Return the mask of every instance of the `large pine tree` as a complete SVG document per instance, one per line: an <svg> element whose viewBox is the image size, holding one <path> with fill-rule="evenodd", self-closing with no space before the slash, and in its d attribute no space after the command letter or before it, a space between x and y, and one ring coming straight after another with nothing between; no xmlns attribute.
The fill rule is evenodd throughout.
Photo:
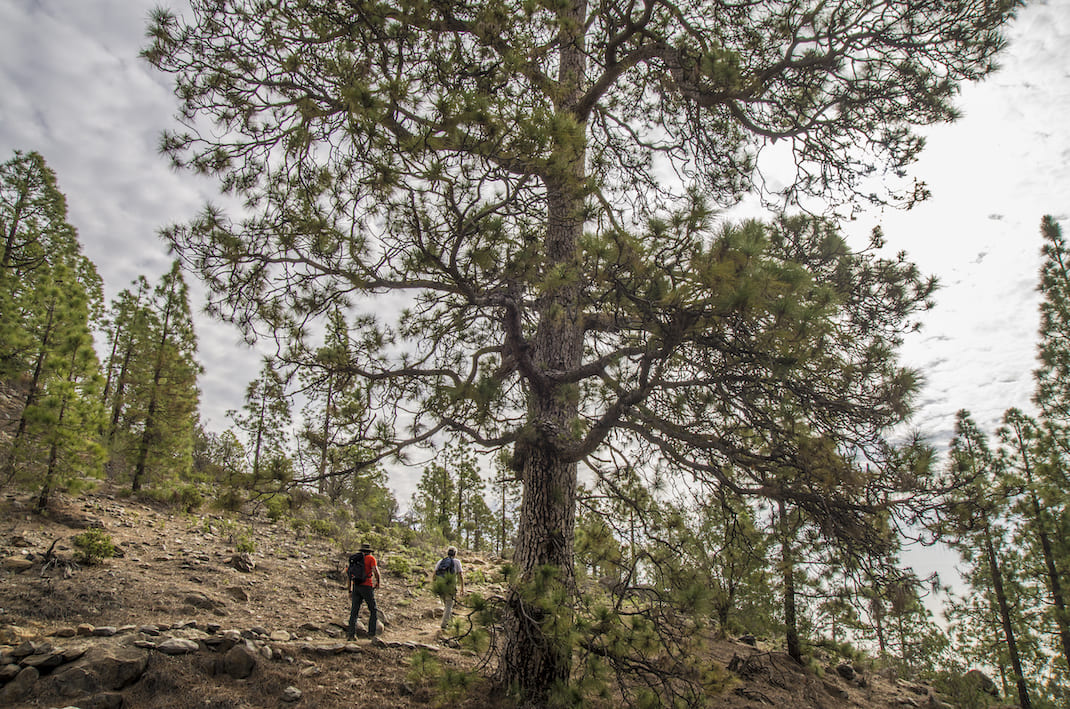
<svg viewBox="0 0 1070 709"><path fill-rule="evenodd" d="M540 700L569 679L572 655L566 632L571 603L548 605L524 592L552 569L554 598L570 597L578 466L608 447L655 447L674 470L755 494L822 508L821 496L768 471L800 468L790 421L802 418L813 433L871 450L881 428L902 416L911 383L891 361L898 333L928 290L908 265L852 253L826 228L714 229L711 205L729 205L746 189L769 184L755 168L758 152L777 139L794 155L797 171L782 190L787 198L910 202L923 188L873 195L866 180L901 173L922 148L911 127L955 118L951 101L960 83L988 74L1016 2L955 3L888 0L733 2L710 0L687 5L602 2L433 4L323 0L275 4L252 0L194 0L191 20L155 12L145 57L174 76L188 130L166 136L165 147L177 165L215 174L252 209L239 223L215 209L167 233L180 256L209 282L216 310L254 332L282 338L296 355L315 360L308 324L340 304L357 310L360 344L344 368L364 378L379 425L373 445L392 452L449 431L489 448L510 447L523 491L515 556L520 573L511 589L500 667L503 682Z"/></svg>

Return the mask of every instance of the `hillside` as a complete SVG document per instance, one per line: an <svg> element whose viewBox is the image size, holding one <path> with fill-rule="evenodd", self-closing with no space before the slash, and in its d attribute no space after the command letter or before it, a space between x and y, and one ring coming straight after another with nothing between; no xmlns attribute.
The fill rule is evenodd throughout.
<svg viewBox="0 0 1070 709"><path fill-rule="evenodd" d="M444 669L475 670L481 659L438 631L439 605L423 584L435 550L377 549L384 580L377 597L386 630L374 641L358 635L356 642L343 641L349 603L341 575L345 556L334 541L253 516L235 520L216 514L188 514L114 495L95 493L76 498L59 496L46 517L31 515L29 500L9 494L1 503L0 546L0 707L270 707L435 706L443 699L432 677L411 671L411 663L429 657ZM776 652L729 640L714 643L712 660L730 668L740 679L713 704L727 709L776 706L806 708L939 706L927 688L862 672L826 658L827 668L820 677ZM75 565L71 537L91 528L103 528L117 544L120 556L95 565ZM494 582L493 561L463 554L470 588L487 596L502 591ZM478 707L507 706L476 686L456 706ZM256 550L242 559L235 545L252 541Z"/></svg>

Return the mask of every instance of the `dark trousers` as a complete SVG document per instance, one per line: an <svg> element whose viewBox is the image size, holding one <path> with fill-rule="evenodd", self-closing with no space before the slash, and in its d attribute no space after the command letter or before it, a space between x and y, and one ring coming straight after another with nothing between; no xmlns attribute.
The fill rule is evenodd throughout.
<svg viewBox="0 0 1070 709"><path fill-rule="evenodd" d="M365 585L355 585L352 591L351 600L351 610L348 627L348 634L351 636L355 634L356 621L362 602L367 604L369 612L368 632L369 636L375 636L377 629L377 610L374 592L374 587Z"/></svg>

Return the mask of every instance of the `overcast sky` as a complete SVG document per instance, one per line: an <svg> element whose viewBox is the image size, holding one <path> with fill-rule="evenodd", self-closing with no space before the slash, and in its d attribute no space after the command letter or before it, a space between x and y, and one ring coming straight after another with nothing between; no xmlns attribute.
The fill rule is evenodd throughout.
<svg viewBox="0 0 1070 709"><path fill-rule="evenodd" d="M939 276L943 286L920 334L911 338L904 349L905 360L922 371L927 381L914 424L936 444L946 445L957 409L968 408L990 433L1004 410L1013 405L1029 410L1036 343L1040 221L1043 214L1054 214L1066 230L1070 208L1070 0L1029 3L1010 32L1011 45L1000 72L982 84L966 86L958 103L965 116L959 123L927 130L928 147L913 173L931 187L933 199L908 213L868 214L847 229L862 234L881 223L891 248L906 250L925 272ZM175 106L168 78L138 59L148 15L157 0L0 0L0 161L7 161L15 149L40 151L57 175L86 254L97 264L109 299L141 273L155 282L171 261L157 233L162 225L186 219L215 194L215 185L172 172L156 149L160 131L173 124ZM201 380L203 416L219 431L227 425L225 410L240 407L246 383L258 367L228 327L201 316L196 323L205 373ZM415 480L394 480L400 499L407 500ZM160 0L181 11L183 0Z"/></svg>

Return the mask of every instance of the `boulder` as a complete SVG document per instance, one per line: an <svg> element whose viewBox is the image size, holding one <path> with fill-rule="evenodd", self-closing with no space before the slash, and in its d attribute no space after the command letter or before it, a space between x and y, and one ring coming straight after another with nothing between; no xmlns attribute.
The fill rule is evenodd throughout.
<svg viewBox="0 0 1070 709"><path fill-rule="evenodd" d="M73 696L103 691L119 690L136 682L144 673L148 665L149 656L146 651L131 647L119 647L101 644L89 648L81 658L56 670L50 678L57 692L63 696Z"/></svg>
<svg viewBox="0 0 1070 709"><path fill-rule="evenodd" d="M301 691L297 688L293 686L289 686L284 689L281 697L282 701L289 703L297 702L301 699L302 695Z"/></svg>
<svg viewBox="0 0 1070 709"><path fill-rule="evenodd" d="M2 567L7 570L17 573L21 573L31 569L35 563L24 557L7 557L2 562Z"/></svg>
<svg viewBox="0 0 1070 709"><path fill-rule="evenodd" d="M856 672L853 666L848 663L841 663L835 668L838 675L847 680L851 680L855 678Z"/></svg>
<svg viewBox="0 0 1070 709"><path fill-rule="evenodd" d="M34 667L25 667L19 671L17 675L0 690L0 706L8 706L28 697L33 690L34 686L41 673Z"/></svg>
<svg viewBox="0 0 1070 709"><path fill-rule="evenodd" d="M250 554L246 553L243 553L232 556L226 563L241 572L246 573L250 573L255 570L255 562Z"/></svg>
<svg viewBox="0 0 1070 709"><path fill-rule="evenodd" d="M255 652L245 644L240 644L233 647L225 653L223 667L227 674L237 679L242 679L248 677L255 668L257 660Z"/></svg>
<svg viewBox="0 0 1070 709"><path fill-rule="evenodd" d="M199 648L198 642L188 639L171 637L156 645L156 650L168 655L181 655L196 652Z"/></svg>

